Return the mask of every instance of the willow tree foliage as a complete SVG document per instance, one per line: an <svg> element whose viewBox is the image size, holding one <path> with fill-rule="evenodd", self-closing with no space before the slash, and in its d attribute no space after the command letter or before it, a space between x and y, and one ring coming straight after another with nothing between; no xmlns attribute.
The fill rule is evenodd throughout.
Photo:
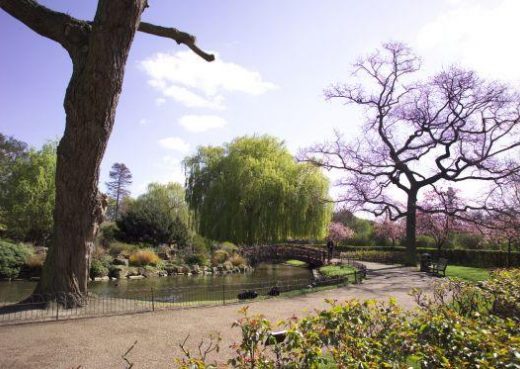
<svg viewBox="0 0 520 369"><path fill-rule="evenodd" d="M195 226L203 236L220 241L229 240L236 243L253 244L297 238L320 238L325 236L327 224L330 220L332 208L327 202L329 182L319 169L309 164L297 163L281 141L269 136L240 137L222 147L200 147L195 155L188 157L184 161L187 173L186 194L188 203L194 214Z"/></svg>

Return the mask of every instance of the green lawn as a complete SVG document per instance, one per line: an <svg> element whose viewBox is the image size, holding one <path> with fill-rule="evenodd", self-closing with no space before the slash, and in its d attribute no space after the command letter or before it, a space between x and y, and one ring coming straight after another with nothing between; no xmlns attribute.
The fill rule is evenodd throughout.
<svg viewBox="0 0 520 369"><path fill-rule="evenodd" d="M307 267L308 265L308 264L302 261L298 260L287 260L286 263L287 265L299 267Z"/></svg>
<svg viewBox="0 0 520 369"><path fill-rule="evenodd" d="M460 266L448 265L446 271L446 277L454 277L469 281L481 281L485 280L489 278L489 272L487 269L483 268L468 267Z"/></svg>
<svg viewBox="0 0 520 369"><path fill-rule="evenodd" d="M356 270L355 268L350 266L344 265L328 265L319 268L319 272L324 275L324 276L333 278L346 276L354 273Z"/></svg>

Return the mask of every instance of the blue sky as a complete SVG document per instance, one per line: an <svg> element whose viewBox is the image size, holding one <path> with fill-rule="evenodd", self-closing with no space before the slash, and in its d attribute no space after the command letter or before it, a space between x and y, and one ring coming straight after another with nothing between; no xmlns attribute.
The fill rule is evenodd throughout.
<svg viewBox="0 0 520 369"><path fill-rule="evenodd" d="M217 1L165 1L151 0L142 20L187 31L196 35L200 46L217 54L217 62L209 63L200 60L187 49L168 40L138 33L131 50L115 125L101 169L102 184L113 162L125 162L134 175L133 194L142 193L149 182L183 181L180 160L199 145L220 144L241 135L267 133L282 138L292 152L330 137L335 128L352 137L358 134L363 117L361 112L334 102L325 102L321 92L331 83L349 79L350 63L388 41L402 41L415 48L423 59L425 73L433 72L453 63L476 70L486 77L507 80L518 86L520 78L520 52L517 46L517 16L520 12L520 1L458 0L420 1L270 0L253 2L225 0ZM0 11L0 131L38 147L47 140L61 137L64 127L63 96L71 71L69 56L59 45L36 34L6 14ZM97 1L46 0L40 2L53 9L67 12L81 19L92 19Z"/></svg>

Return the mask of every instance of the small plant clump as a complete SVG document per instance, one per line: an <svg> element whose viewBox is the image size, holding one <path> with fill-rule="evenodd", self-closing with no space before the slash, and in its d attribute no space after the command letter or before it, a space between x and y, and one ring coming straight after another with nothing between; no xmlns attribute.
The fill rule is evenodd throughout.
<svg viewBox="0 0 520 369"><path fill-rule="evenodd" d="M241 256L237 254L231 256L229 260L234 267L238 266L245 265L247 264L246 260Z"/></svg>
<svg viewBox="0 0 520 369"><path fill-rule="evenodd" d="M153 250L149 249L145 249L141 250L138 250L131 254L129 258L130 265L135 266L145 266L149 265L154 266L160 263L161 260L157 254Z"/></svg>
<svg viewBox="0 0 520 369"><path fill-rule="evenodd" d="M229 259L230 254L226 251L221 249L214 251L212 258L212 265L215 265L222 264Z"/></svg>

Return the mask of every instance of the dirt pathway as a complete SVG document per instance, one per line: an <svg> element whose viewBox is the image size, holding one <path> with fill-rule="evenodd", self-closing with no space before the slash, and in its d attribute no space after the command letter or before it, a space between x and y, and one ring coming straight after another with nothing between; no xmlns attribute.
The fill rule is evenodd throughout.
<svg viewBox="0 0 520 369"><path fill-rule="evenodd" d="M151 368L174 368L174 358L181 355L178 343L190 334L189 346L194 348L204 338L215 332L221 332L223 339L219 357L228 358L231 352L229 345L240 337L237 329L231 329L231 323L240 316L237 312L242 305L221 306L170 311L69 321L30 324L26 325L0 327L0 369L37 368L75 368L90 369L125 368L121 355L137 340L137 344L130 354L129 359L135 363L134 369ZM326 307L325 299L335 299L342 300L354 297L365 299L371 298L384 299L394 296L403 307L414 307L413 299L407 294L413 287L428 288L431 281L430 277L407 268L396 268L372 272L363 284L314 293L299 297L270 299L249 304L251 313L262 313L274 321L287 318L293 315L301 316L318 309ZM369 269L376 269L382 265L370 263Z"/></svg>

